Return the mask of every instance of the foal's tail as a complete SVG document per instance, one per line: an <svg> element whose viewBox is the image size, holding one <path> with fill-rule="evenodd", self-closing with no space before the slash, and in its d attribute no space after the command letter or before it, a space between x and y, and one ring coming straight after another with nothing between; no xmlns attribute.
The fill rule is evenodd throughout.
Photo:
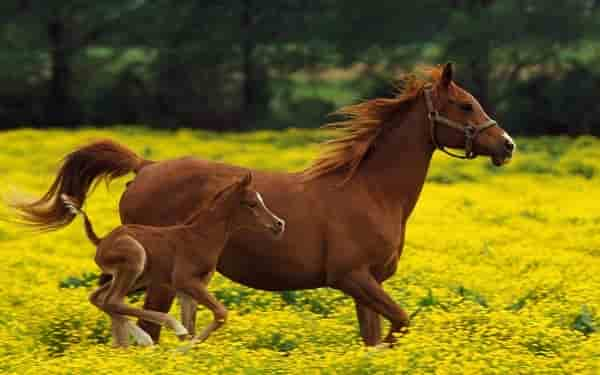
<svg viewBox="0 0 600 375"><path fill-rule="evenodd" d="M74 198L70 197L65 194L61 194L61 198L65 206L74 216L79 215L83 216L85 231L88 238L93 244L97 246L102 241L96 234L86 212L82 209L80 205Z"/></svg>
<svg viewBox="0 0 600 375"><path fill-rule="evenodd" d="M32 202L11 202L10 205L15 209L20 222L41 231L47 231L59 229L69 224L75 217L60 199L61 195L65 194L83 206L89 190L102 180L109 182L114 179L125 175L130 172L138 172L141 168L153 162L144 159L129 149L110 140L101 140L82 147L72 152L65 157L54 181L48 190L41 198Z"/></svg>

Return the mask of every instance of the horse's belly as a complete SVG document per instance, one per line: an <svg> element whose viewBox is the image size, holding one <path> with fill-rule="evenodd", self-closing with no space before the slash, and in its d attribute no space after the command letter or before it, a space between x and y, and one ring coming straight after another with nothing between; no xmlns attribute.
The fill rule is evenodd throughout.
<svg viewBox="0 0 600 375"><path fill-rule="evenodd" d="M258 244L252 247L238 244L234 244L226 247L221 255L217 268L221 274L234 281L256 289L276 291L280 290L311 289L325 286L325 275L320 262L310 261L308 254L304 251L305 259L276 252L262 252L262 247Z"/></svg>

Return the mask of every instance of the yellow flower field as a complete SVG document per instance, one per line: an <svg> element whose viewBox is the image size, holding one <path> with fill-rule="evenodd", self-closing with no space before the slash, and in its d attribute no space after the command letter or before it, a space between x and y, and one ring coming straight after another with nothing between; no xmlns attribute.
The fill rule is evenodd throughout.
<svg viewBox="0 0 600 375"><path fill-rule="evenodd" d="M108 319L87 302L96 271L92 246L85 237L80 219L60 232L33 235L8 222L0 222L0 373L5 374L189 374L260 374L264 373L299 374L420 374L600 374L600 141L592 138L516 139L519 146L514 162L503 168L493 167L488 160L460 161L436 154L423 193L408 227L406 246L396 275L385 284L386 290L414 316L410 332L391 350L364 349L360 340L352 301L336 291L327 289L278 293L262 292L241 286L218 276L209 287L230 309L229 323L206 342L185 353L171 331L163 331L161 345L149 348L111 349ZM108 130L52 131L23 130L0 133L0 193L5 196L20 194L36 197L45 191L55 174L61 156L94 138L109 137L124 143L146 157L157 160L188 154L271 170L297 170L308 164L316 153L324 133L300 130L221 135L194 131L161 132L138 128L121 127ZM100 234L118 225L117 202L128 178L119 179L108 188L100 184L87 203L88 211ZM211 315L204 311L198 317L199 325L210 321ZM0 210L2 219L10 214L4 206Z"/></svg>

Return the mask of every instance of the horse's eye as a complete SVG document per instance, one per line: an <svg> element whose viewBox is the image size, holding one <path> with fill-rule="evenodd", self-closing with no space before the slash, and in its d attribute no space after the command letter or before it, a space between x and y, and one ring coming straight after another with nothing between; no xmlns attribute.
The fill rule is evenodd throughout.
<svg viewBox="0 0 600 375"><path fill-rule="evenodd" d="M462 110L468 112L472 112L473 110L473 105L470 103L460 103L459 106Z"/></svg>
<svg viewBox="0 0 600 375"><path fill-rule="evenodd" d="M248 202L246 203L248 207L252 208L256 208L257 207L257 203L255 202Z"/></svg>

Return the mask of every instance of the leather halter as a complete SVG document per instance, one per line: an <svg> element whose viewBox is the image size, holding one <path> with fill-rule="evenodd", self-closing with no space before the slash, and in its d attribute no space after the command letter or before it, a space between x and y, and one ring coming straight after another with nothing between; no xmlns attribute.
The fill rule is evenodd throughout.
<svg viewBox="0 0 600 375"><path fill-rule="evenodd" d="M428 113L427 116L430 122L430 130L432 142L436 148L453 157L461 159L472 159L476 157L473 147L474 142L481 133L489 128L498 125L496 121L491 119L484 123L477 126L459 123L441 115L434 107L431 95L433 88L432 84L426 84L424 87L424 95ZM465 140L465 155L455 154L446 150L444 145L440 145L436 137L436 125L439 124L444 125L458 130L464 132Z"/></svg>

